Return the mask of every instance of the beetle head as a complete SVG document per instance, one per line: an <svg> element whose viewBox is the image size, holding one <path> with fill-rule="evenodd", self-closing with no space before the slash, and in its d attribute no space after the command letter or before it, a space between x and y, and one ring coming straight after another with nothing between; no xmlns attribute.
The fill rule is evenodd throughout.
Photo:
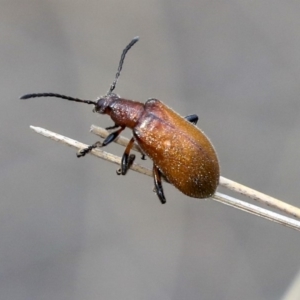
<svg viewBox="0 0 300 300"><path fill-rule="evenodd" d="M109 113L111 110L111 105L120 98L117 94L113 93L100 97L99 99L98 99L93 110L93 112L96 112L102 114L109 114Z"/></svg>

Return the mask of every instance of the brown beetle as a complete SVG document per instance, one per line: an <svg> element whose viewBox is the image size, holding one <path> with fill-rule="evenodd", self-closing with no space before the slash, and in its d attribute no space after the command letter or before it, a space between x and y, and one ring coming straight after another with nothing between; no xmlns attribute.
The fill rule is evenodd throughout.
<svg viewBox="0 0 300 300"><path fill-rule="evenodd" d="M122 98L113 92L120 74L126 54L131 47L140 39L136 36L127 46L122 53L115 79L112 84L107 94L96 101L84 100L53 93L44 93L28 94L21 97L21 99L27 99L37 97L57 97L72 101L85 103L95 105L94 112L109 115L115 124L105 129L118 129L108 135L103 142L97 142L87 148L80 150L77 154L78 158L88 153L93 149L99 147L103 147L114 141L121 132L127 127L133 130L133 136L128 144L122 157L120 174L125 175L133 162L135 155L129 155L134 142L138 144L145 155L149 156L153 162L153 175L156 192L162 204L166 202L161 181L162 176L183 193L191 197L198 198L206 198L211 196L215 193L219 180L219 165L216 153L211 143L204 133L195 126L198 120L197 115L191 115L186 117L182 117L160 101L156 99L150 99L143 103Z"/></svg>

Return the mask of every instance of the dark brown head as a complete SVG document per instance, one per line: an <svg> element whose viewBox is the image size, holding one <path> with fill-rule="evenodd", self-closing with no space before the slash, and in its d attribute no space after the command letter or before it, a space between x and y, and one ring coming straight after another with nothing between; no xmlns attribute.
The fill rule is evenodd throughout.
<svg viewBox="0 0 300 300"><path fill-rule="evenodd" d="M112 93L110 94L109 94L99 98L97 101L93 110L93 112L96 112L102 114L108 114L109 116L111 109L111 105L115 102L119 100L120 98L117 94L113 93Z"/></svg>

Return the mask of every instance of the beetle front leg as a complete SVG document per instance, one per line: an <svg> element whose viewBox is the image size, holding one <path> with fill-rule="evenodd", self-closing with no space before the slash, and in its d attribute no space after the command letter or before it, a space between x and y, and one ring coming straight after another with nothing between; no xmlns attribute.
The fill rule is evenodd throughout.
<svg viewBox="0 0 300 300"><path fill-rule="evenodd" d="M123 155L122 158L121 163L121 167L117 172L118 175L126 175L126 174L128 170L131 166L132 165L135 158L135 155L133 154L129 155L130 153L130 151L134 143L134 138L131 138L131 139L127 145Z"/></svg>
<svg viewBox="0 0 300 300"><path fill-rule="evenodd" d="M79 150L76 154L77 157L79 158L84 156L90 152L94 149L98 147L101 147L102 145L100 141L97 141L97 142L91 145L86 148Z"/></svg>
<svg viewBox="0 0 300 300"><path fill-rule="evenodd" d="M154 165L153 166L153 172L154 182L156 193L158 197L162 204L165 204L166 202L166 200L164 195L162 183L161 179L161 175L162 175L159 169Z"/></svg>
<svg viewBox="0 0 300 300"><path fill-rule="evenodd" d="M107 127L104 129L109 130L114 129L120 127L119 125L115 124L112 126Z"/></svg>
<svg viewBox="0 0 300 300"><path fill-rule="evenodd" d="M102 143L102 147L106 146L115 140L125 128L126 127L121 127L121 128L116 131L115 131L111 133L106 137Z"/></svg>
<svg viewBox="0 0 300 300"><path fill-rule="evenodd" d="M93 150L93 149L102 147L106 146L115 140L119 135L125 128L126 127L121 127L120 129L116 131L111 133L106 137L102 143L98 141L92 145L78 151L76 155L77 155L78 158L84 156Z"/></svg>

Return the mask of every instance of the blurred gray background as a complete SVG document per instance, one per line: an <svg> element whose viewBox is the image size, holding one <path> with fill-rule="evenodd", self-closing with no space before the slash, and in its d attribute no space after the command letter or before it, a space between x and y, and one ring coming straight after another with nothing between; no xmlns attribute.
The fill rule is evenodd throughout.
<svg viewBox="0 0 300 300"><path fill-rule="evenodd" d="M113 125L108 116L93 115L91 106L50 98L19 101L18 96L32 92L56 92L92 100L106 93L114 77L122 49L134 36L139 35L141 39L128 54L116 92L126 98L143 101L151 97L160 99L183 115L194 113L200 115L198 124L212 140L219 156L222 175L300 207L300 154L300 1L173 1L169 0L153 1L78 1L2 0L0 12L0 62L1 90L0 123L1 133L0 156L1 169L0 234L0 299L73 299L179 299L282 299L299 270L300 234L295 231L212 201L188 198L171 186L164 185L168 203L162 206L153 191L153 180L130 171L126 177L116 176L116 166L90 156L82 159L76 159L75 150L38 136L29 129L29 125L40 126L90 144L98 139L88 132L91 124L106 126ZM123 148L111 144L108 150L121 156Z"/></svg>

